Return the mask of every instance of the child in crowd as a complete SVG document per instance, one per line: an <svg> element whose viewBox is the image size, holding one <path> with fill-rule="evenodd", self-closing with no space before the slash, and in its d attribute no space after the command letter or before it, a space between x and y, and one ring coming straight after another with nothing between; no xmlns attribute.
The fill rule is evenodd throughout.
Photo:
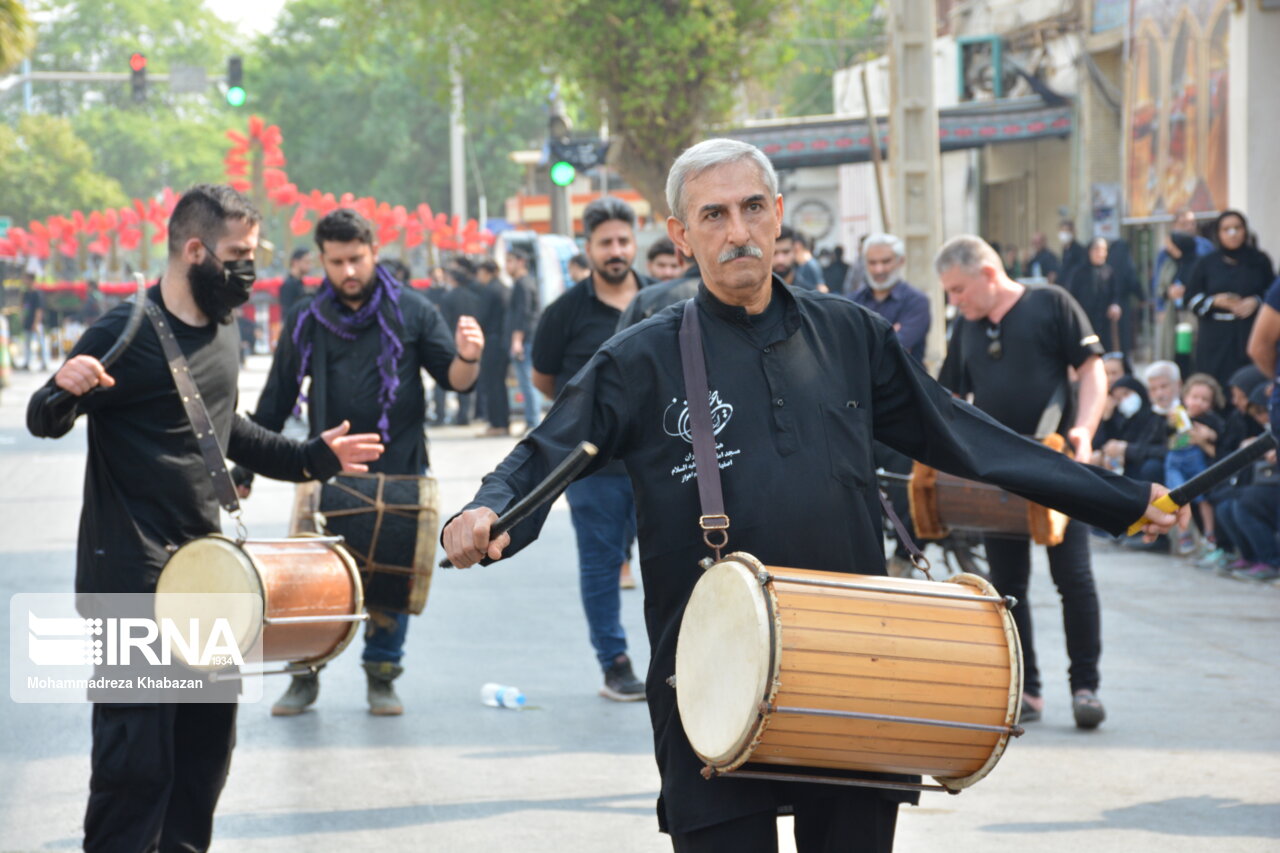
<svg viewBox="0 0 1280 853"><path fill-rule="evenodd" d="M1169 423L1169 451L1165 458L1165 482L1172 490L1206 469L1216 454L1216 444L1224 426L1223 420L1214 411L1224 405L1224 396L1221 388L1215 379L1207 374L1195 374L1189 378L1181 390L1181 403L1175 401L1167 415ZM1213 551L1215 539L1213 507L1202 497L1195 498L1194 505L1206 544L1206 551ZM1189 554L1196 547L1191 530L1181 532L1178 538L1178 554Z"/></svg>

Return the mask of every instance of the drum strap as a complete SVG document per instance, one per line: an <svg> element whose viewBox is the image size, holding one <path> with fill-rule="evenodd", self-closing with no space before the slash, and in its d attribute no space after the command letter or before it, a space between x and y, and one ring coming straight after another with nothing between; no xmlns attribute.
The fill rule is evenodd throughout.
<svg viewBox="0 0 1280 853"><path fill-rule="evenodd" d="M192 427L206 468L211 476L216 496L220 504L240 525L240 507L234 484L229 473L206 406L190 373L185 357L160 308L149 300L146 307L148 317L159 339L185 412Z"/></svg>
<svg viewBox="0 0 1280 853"><path fill-rule="evenodd" d="M722 548L727 547L730 521L725 511L714 433L709 404L710 393L702 344L696 299L686 301L679 336L682 367L689 417L691 441L694 453L701 510L699 525L703 532L704 543L714 551L717 562ZM713 539L713 534L718 531L720 536L719 540Z"/></svg>
<svg viewBox="0 0 1280 853"><path fill-rule="evenodd" d="M892 524L899 541L911 556L913 563L929 580L933 580L930 573L931 563L908 532L897 514L883 489L876 489L882 508Z"/></svg>

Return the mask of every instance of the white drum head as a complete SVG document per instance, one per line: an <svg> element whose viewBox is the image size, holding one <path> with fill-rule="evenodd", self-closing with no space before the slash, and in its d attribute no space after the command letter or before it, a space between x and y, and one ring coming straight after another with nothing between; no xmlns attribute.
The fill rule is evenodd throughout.
<svg viewBox="0 0 1280 853"><path fill-rule="evenodd" d="M678 638L676 658L676 684L678 708L685 733L696 754L714 766L733 764L750 744L756 730L760 703L767 698L772 666L770 619L764 592L753 571L732 556L707 570L694 588L684 614Z"/></svg>
<svg viewBox="0 0 1280 853"><path fill-rule="evenodd" d="M265 599L265 592L257 569L247 552L233 541L220 536L210 536L191 541L177 550L165 565L157 584L155 606L157 620L168 618L184 626L194 617L206 632L216 618L227 619L239 649L248 650L257 641L262 629L264 604L254 607L249 606L249 599L236 599L214 594L231 593L251 593Z"/></svg>

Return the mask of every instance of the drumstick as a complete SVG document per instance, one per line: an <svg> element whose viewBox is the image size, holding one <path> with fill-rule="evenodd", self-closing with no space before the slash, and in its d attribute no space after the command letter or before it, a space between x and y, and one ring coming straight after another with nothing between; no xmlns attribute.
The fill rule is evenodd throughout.
<svg viewBox="0 0 1280 853"><path fill-rule="evenodd" d="M528 494L495 521L490 530L490 540L494 540L528 517L544 504L558 497L564 490L598 454L598 448L590 442L583 441L542 481ZM439 563L439 568L453 568L452 562L447 557Z"/></svg>
<svg viewBox="0 0 1280 853"><path fill-rule="evenodd" d="M1153 506L1170 513L1175 513L1178 509L1222 483L1277 446L1276 437L1268 431L1251 444L1237 450L1155 501ZM1128 535L1137 535L1150 520L1145 516L1130 526Z"/></svg>

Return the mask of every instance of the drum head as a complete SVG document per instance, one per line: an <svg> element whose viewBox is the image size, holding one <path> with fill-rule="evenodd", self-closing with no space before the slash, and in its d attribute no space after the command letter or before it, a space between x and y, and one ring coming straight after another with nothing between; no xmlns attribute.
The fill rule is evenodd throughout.
<svg viewBox="0 0 1280 853"><path fill-rule="evenodd" d="M155 606L157 619L169 618L181 625L196 617L201 626L211 626L215 618L227 619L233 636L242 651L251 648L259 638L263 622L263 607L249 608L247 603L221 597L207 598L210 593L250 593L266 598L258 571L249 555L236 543L222 536L210 536L188 542L174 553L164 567L157 584Z"/></svg>
<svg viewBox="0 0 1280 853"><path fill-rule="evenodd" d="M758 729L760 703L767 699L774 665L772 619L764 591L753 570L732 556L707 570L694 588L686 608L677 641L676 682L678 708L685 733L696 754L714 766L732 764L746 755Z"/></svg>

